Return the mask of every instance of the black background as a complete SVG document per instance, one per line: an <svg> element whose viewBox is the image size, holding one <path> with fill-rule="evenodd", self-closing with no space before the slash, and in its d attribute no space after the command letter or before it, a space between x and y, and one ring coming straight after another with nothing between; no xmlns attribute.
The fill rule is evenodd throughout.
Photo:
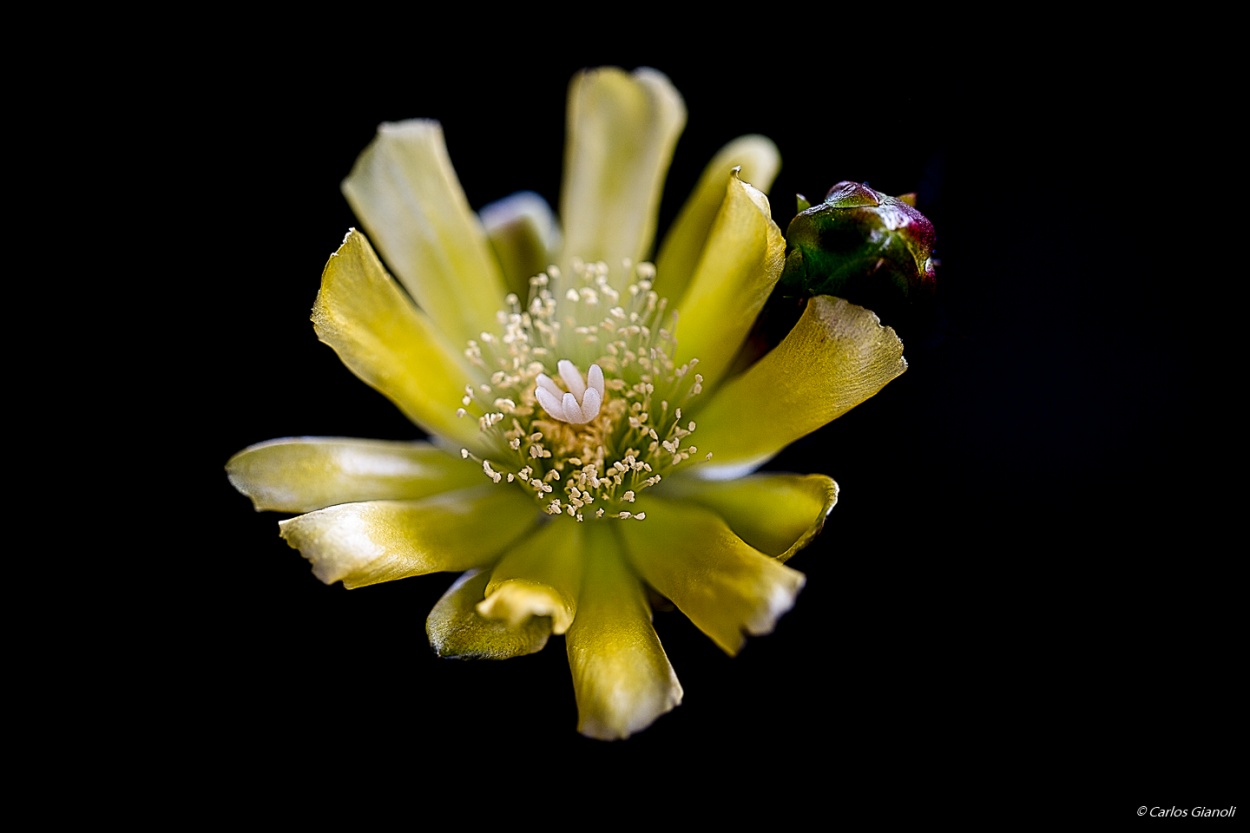
<svg viewBox="0 0 1250 833"><path fill-rule="evenodd" d="M197 325L189 328L206 393L196 406L194 483L209 492L173 543L191 574L162 601L193 619L168 697L183 707L169 727L170 754L230 755L236 766L212 779L221 797L272 795L267 769L299 772L285 799L336 802L584 794L647 822L661 812L660 798L699 808L760 802L874 819L876 809L921 821L992 805L1025 819L1079 805L1109 820L1133 819L1137 806L1230 806L1230 757L1243 740L1233 670L1244 662L1244 640L1234 637L1233 551L1214 536L1214 494L1196 449L1203 432L1193 408L1207 335L1195 294L1150 255L1178 220L1150 197L1165 168L1140 128L1153 80L1113 61L1060 77L1040 61L988 59L955 67L934 56L878 49L749 45L723 32L678 52L647 40L612 47L466 42L460 55L387 54L348 26L342 37L285 61L239 62L212 95L204 173ZM678 613L658 613L655 624L686 693L683 705L624 743L581 738L561 639L537 655L495 664L436 659L424 636L424 618L453 576L429 576L353 591L322 585L277 534L277 514L258 514L225 481L225 460L250 443L296 434L408 439L415 430L381 395L357 380L315 336L308 317L325 261L355 221L338 187L379 122L422 116L442 120L451 157L473 207L526 188L556 204L562 164L566 86L581 66L655 66L671 77L690 110L660 211L663 229L714 151L737 135L760 131L778 142L783 168L769 196L783 230L798 192L817 199L837 180L858 179L892 195L912 191L937 230L938 290L935 308L896 319L910 368L876 397L783 453L768 469L827 472L843 489L822 536L792 561L808 584L776 630L729 659Z"/></svg>

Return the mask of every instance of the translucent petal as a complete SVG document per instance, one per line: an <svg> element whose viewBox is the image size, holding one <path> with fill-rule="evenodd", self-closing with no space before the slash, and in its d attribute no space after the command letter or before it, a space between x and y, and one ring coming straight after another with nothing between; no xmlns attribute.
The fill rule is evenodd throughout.
<svg viewBox="0 0 1250 833"><path fill-rule="evenodd" d="M532 500L519 490L491 485L442 494L414 501L376 501L337 505L279 522L282 537L312 563L314 574L326 584L341 580L348 589L438 571L460 571L493 563L502 551L527 531L539 517Z"/></svg>
<svg viewBox="0 0 1250 833"><path fill-rule="evenodd" d="M663 295L675 301L681 298L704 252L714 222L726 195L725 185L735 167L740 169L738 178L764 193L768 192L780 167L780 156L776 146L770 139L756 134L738 138L724 147L706 167L696 188L690 195L664 239L657 258L657 289Z"/></svg>
<svg viewBox="0 0 1250 833"><path fill-rule="evenodd" d="M754 469L790 443L820 427L876 394L883 386L906 370L903 346L892 328L882 326L877 316L869 310L828 295L810 298L802 316L786 339L742 374L724 384L696 414L699 450L713 453L712 461L699 465L704 477L735 477Z"/></svg>
<svg viewBox="0 0 1250 833"><path fill-rule="evenodd" d="M471 571L461 576L443 596L430 612L426 624L426 631L431 645L440 657L482 659L506 659L536 652L545 646L551 632L550 619L532 618L513 628L503 621L481 617L475 608L482 599L489 571Z"/></svg>
<svg viewBox="0 0 1250 833"><path fill-rule="evenodd" d="M548 268L554 262L560 247L561 237L555 216L548 204L540 195L529 191L518 193L483 207L478 214L501 269L507 289L516 294L523 304L529 296L529 279Z"/></svg>
<svg viewBox="0 0 1250 833"><path fill-rule="evenodd" d="M559 211L565 234L563 268L575 257L587 262L603 261L616 270L624 257L639 262L649 254L653 240L660 195L675 143L687 120L684 102L666 77L653 69L639 69L631 75L613 67L582 72L570 84L565 169Z"/></svg>
<svg viewBox="0 0 1250 833"><path fill-rule="evenodd" d="M332 347L356 375L391 399L412 421L430 433L448 439L456 445L480 450L482 440L476 421L455 416L467 383L480 377L478 371L468 364L461 349L454 349L384 270L363 233L352 230L326 265L312 317L318 337Z"/></svg>
<svg viewBox="0 0 1250 833"><path fill-rule="evenodd" d="M623 525L620 530L630 562L650 585L671 601L729 655L737 653L748 634L756 635L771 632L777 619L791 608L804 582L803 575L756 550L736 535L720 516L706 508L676 500L665 500L662 507L653 503L645 521Z"/></svg>
<svg viewBox="0 0 1250 833"><path fill-rule="evenodd" d="M623 738L650 725L655 719L681 703L682 690L651 623L651 612L641 581L625 563L618 539L608 524L588 524L585 573L576 616L565 637L579 713L579 732L602 741Z"/></svg>
<svg viewBox="0 0 1250 833"><path fill-rule="evenodd" d="M680 311L676 330L678 364L698 357L698 372L703 375L710 389L716 385L747 337L756 318L780 276L785 254L785 240L778 226L773 222L767 198L760 192L731 174L726 181L723 202L712 226L706 247L689 286L679 305Z"/></svg>
<svg viewBox="0 0 1250 833"><path fill-rule="evenodd" d="M442 492L481 485L482 470L428 443L332 438L284 438L253 445L233 456L227 464L227 474L233 486L252 500L257 511L307 512L341 503L387 499L414 500Z"/></svg>
<svg viewBox="0 0 1250 833"><path fill-rule="evenodd" d="M552 631L558 635L566 632L576 613L584 559L588 556L585 547L584 524L557 522L544 525L508 549L492 571L484 602L478 608L482 615L508 621L515 627L531 616L551 616Z"/></svg>
<svg viewBox="0 0 1250 833"><path fill-rule="evenodd" d="M773 474L769 473L722 481L703 480L695 476L675 476L664 480L664 497L679 497L712 510L727 522L731 530L751 546L783 562L809 543L823 528L826 518L837 500L838 486L833 480L823 475Z"/></svg>
<svg viewBox="0 0 1250 833"><path fill-rule="evenodd" d="M413 120L380 125L375 138L360 156L341 187L356 214L401 282L418 304L458 346L477 335L492 322L507 291L484 231L469 207L447 153L441 126L435 121Z"/></svg>

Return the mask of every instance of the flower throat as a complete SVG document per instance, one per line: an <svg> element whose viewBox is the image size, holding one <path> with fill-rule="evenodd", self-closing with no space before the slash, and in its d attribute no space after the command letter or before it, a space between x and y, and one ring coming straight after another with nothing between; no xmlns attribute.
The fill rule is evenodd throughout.
<svg viewBox="0 0 1250 833"><path fill-rule="evenodd" d="M484 333L465 350L470 361L484 371L489 382L467 386L458 415L476 417L483 432L495 438L498 451L485 459L462 449L462 457L475 460L495 483L517 484L531 491L550 515L564 514L574 518L646 518L636 505L639 495L698 452L688 440L696 427L693 421L682 422L683 407L702 390L702 375L692 372L698 359L673 366L675 316L666 312L666 301L652 289L655 270L650 263L623 264L624 286L612 282L607 264L573 262L570 276L555 267L530 279L530 298L524 310L513 293L505 298L508 308L496 314L501 334Z"/></svg>

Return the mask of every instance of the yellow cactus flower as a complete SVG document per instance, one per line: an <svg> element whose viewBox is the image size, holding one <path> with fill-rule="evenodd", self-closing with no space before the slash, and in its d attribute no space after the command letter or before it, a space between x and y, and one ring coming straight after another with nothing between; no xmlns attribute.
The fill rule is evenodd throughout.
<svg viewBox="0 0 1250 833"><path fill-rule="evenodd" d="M583 734L600 739L626 738L681 702L682 688L651 624L650 593L669 600L728 654L738 652L747 634L766 634L794 602L805 577L784 563L819 532L838 495L835 482L822 474L752 473L780 450L875 394L905 369L900 339L870 311L834 297L814 296L786 338L744 369L737 358L782 269L786 245L764 195L780 165L776 147L762 136L741 137L717 153L651 261L660 189L685 118L684 101L662 73L586 70L571 83L560 223L540 196L525 192L472 213L447 156L440 124L425 119L383 125L342 185L364 231L351 230L326 265L312 315L316 332L360 378L385 394L429 437L411 442L330 438L283 438L248 447L228 461L228 478L259 509L293 514L279 529L322 581L354 587L445 570L462 573L428 616L427 634L438 655L502 659L538 651L552 635L564 635Z"/></svg>

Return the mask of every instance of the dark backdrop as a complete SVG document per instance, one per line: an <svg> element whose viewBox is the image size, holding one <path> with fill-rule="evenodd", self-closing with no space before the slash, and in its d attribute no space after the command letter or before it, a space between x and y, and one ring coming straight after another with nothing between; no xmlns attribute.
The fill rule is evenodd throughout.
<svg viewBox="0 0 1250 833"><path fill-rule="evenodd" d="M264 794L267 765L303 771L286 798L357 801L355 793L467 799L489 783L506 793L589 791L646 818L621 791L700 802L811 802L836 815L879 808L927 820L930 807L1000 802L1022 817L1042 817L1078 800L1113 819L1132 818L1138 805L1223 806L1234 709L1232 552L1211 539L1205 482L1192 460L1192 398L1202 325L1146 253L1171 221L1148 208L1139 124L1149 85L1110 65L1065 81L1030 61L950 65L932 56L759 55L717 38L702 56L642 43L611 49L472 48L455 61L419 54L376 61L365 41L242 72L218 94L205 162L212 200L197 266L205 324L194 333L209 392L199 404L196 485L208 484L207 522L177 539L194 597L205 602L188 634L186 673L170 693L186 707L170 741L208 756L232 749L241 769L217 774L222 795ZM790 563L807 574L807 587L772 635L751 639L738 658L728 659L678 613L657 614L656 626L686 692L684 704L629 741L606 744L581 738L561 639L536 656L499 663L443 661L431 655L423 619L453 577L436 575L353 591L322 585L277 534L277 514L258 514L225 481L228 456L252 443L295 434L407 439L417 432L382 396L357 380L315 336L308 318L324 263L354 221L338 185L381 121L430 116L443 122L452 159L473 207L528 187L556 202L562 161L566 83L578 67L652 65L668 73L685 97L690 117L672 166L660 222L669 220L712 153L738 134L764 132L779 144L784 166L769 196L783 229L798 191L816 199L835 181L854 178L893 195L912 190L937 229L938 293L932 309L896 319L911 367L874 399L786 451L769 468L830 473L843 489L822 536Z"/></svg>

